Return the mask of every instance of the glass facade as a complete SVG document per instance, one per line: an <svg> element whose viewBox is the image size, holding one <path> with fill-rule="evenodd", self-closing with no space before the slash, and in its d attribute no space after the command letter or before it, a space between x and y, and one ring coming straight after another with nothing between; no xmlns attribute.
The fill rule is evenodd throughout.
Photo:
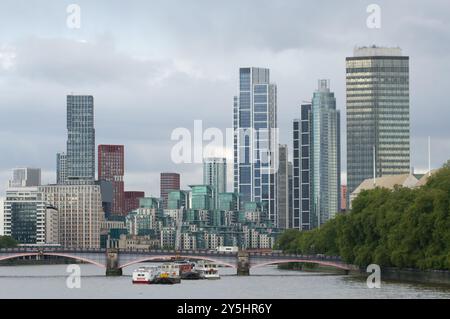
<svg viewBox="0 0 450 319"><path fill-rule="evenodd" d="M37 188L31 187L22 187L24 188L10 189L6 190L6 199L4 205L4 219L5 227L4 231L6 236L10 236L16 240L21 244L46 244L46 204Z"/></svg>
<svg viewBox="0 0 450 319"><path fill-rule="evenodd" d="M226 158L205 158L203 165L203 184L210 185L213 191L213 200L214 208L218 207L219 195L221 193L225 193L226 191L227 178L226 171Z"/></svg>
<svg viewBox="0 0 450 319"><path fill-rule="evenodd" d="M278 144L276 131L277 127L277 104L277 92L276 85L270 84L269 69L253 68L240 68L239 75L239 95L234 98L234 126L235 130L234 145L234 185L234 191L240 195L240 207L245 202L262 202L267 206L269 217L273 223L277 223L276 172L278 168Z"/></svg>
<svg viewBox="0 0 450 319"><path fill-rule="evenodd" d="M213 203L213 198L212 196L213 194L211 186L207 185L193 185L195 186L190 186L192 190L191 193L191 209L194 210L208 210L212 209Z"/></svg>
<svg viewBox="0 0 450 319"><path fill-rule="evenodd" d="M311 104L301 104L300 119L294 120L293 125L293 218L292 222L293 228L301 230L308 230L319 226L334 216L339 211L340 201L340 113L336 108L336 100L329 88L329 81L320 79L318 89L314 92Z"/></svg>
<svg viewBox="0 0 450 319"><path fill-rule="evenodd" d="M346 88L347 110L347 162L348 194L352 193L365 179L373 177L375 171L376 178L385 175L405 174L410 172L410 126L409 103L409 57L402 56L400 48L389 48L371 47L355 49L354 56L346 58ZM375 170L373 166L375 161Z"/></svg>
<svg viewBox="0 0 450 319"><path fill-rule="evenodd" d="M57 153L56 158L57 168L56 166L56 171L57 177L56 175L57 183L58 184L64 184L66 179L67 166L66 165L67 161L67 157L65 153Z"/></svg>
<svg viewBox="0 0 450 319"><path fill-rule="evenodd" d="M73 184L77 184L92 183L95 178L95 140L94 117L94 107L93 96L87 95L67 95L67 128L68 132L67 149L67 176L66 183Z"/></svg>
<svg viewBox="0 0 450 319"><path fill-rule="evenodd" d="M333 93L329 90L329 81L325 80L320 80L318 90L313 94L312 105L312 146L311 150L312 156L312 171L311 196L314 220L312 220L312 226L315 227L319 226L335 216L340 209L340 113L336 108L336 100Z"/></svg>

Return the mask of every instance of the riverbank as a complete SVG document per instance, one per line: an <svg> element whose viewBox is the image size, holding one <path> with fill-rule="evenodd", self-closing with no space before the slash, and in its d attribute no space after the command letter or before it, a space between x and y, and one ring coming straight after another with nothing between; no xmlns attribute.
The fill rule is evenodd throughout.
<svg viewBox="0 0 450 319"><path fill-rule="evenodd" d="M402 269L386 267L381 269L381 279L383 280L395 282L404 282L424 284L433 284L449 286L450 288L450 271L442 270L430 270L408 269ZM310 264L290 263L288 264L283 264L278 266L278 269L286 270L310 272L314 272L338 274L346 274L368 278L366 277L370 274L363 269L356 271L350 271L350 272L327 266L316 265Z"/></svg>

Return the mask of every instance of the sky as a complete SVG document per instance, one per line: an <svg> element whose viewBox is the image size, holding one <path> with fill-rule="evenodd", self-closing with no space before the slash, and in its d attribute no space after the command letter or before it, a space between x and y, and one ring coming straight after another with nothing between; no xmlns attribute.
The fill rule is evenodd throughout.
<svg viewBox="0 0 450 319"><path fill-rule="evenodd" d="M181 173L181 187L202 183L202 164L177 164L172 161L171 151L176 142L170 139L175 128L186 128L193 132L194 120L202 120L203 130L212 127L223 130L232 127L233 96L237 94L239 67L253 66L270 68L271 81L278 86L278 126L280 130L280 143L287 144L292 154L292 120L299 117L299 104L310 99L319 79L329 79L341 114L343 183L346 177L345 92L345 57L352 56L355 46L375 45L394 47L399 46L410 62L411 164L418 172L428 168L427 139L431 135L432 167L437 167L450 158L450 108L448 94L450 83L450 2L446 0L418 1L370 1L228 0L100 1L0 0L0 196L3 194L13 167L41 167L44 183L55 183L56 153L66 149L66 94L93 94L95 107L96 144L125 144L125 190L145 190L147 195L159 196L159 172L172 171ZM380 28L369 28L367 7L375 2L380 8ZM67 6L74 3L80 7L80 28L69 28ZM229 187L233 177L229 169Z"/></svg>

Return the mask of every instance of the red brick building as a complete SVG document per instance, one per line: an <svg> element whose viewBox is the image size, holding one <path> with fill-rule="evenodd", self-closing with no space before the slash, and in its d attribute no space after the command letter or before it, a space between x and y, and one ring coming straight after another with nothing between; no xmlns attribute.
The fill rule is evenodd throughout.
<svg viewBox="0 0 450 319"><path fill-rule="evenodd" d="M347 209L347 186L345 185L341 185L341 211L346 211Z"/></svg>
<svg viewBox="0 0 450 319"><path fill-rule="evenodd" d="M125 214L127 214L132 211L138 208L139 206L139 198L145 197L145 192L139 191L125 191L124 194L124 210Z"/></svg>
<svg viewBox="0 0 450 319"><path fill-rule="evenodd" d="M167 208L168 198L168 193L171 191L176 190L180 190L180 175L177 173L161 173L160 176L160 196L163 200L164 208Z"/></svg>
<svg viewBox="0 0 450 319"><path fill-rule="evenodd" d="M98 145L98 179L101 180L111 181L113 188L113 199L111 213L114 215L122 215L126 214L124 207L124 183L123 179L124 173L124 145Z"/></svg>

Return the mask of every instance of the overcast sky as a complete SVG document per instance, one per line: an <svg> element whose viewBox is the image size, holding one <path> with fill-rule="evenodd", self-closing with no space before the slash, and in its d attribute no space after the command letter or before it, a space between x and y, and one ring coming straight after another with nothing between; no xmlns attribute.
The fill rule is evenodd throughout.
<svg viewBox="0 0 450 319"><path fill-rule="evenodd" d="M0 0L0 195L3 193L12 168L20 166L40 167L43 171L43 183L55 182L55 153L66 148L66 95L72 92L95 95L96 143L124 144L126 165L125 190L144 190L149 195L159 196L159 173L164 170L181 172L182 186L202 182L201 164L173 164L170 154L174 142L170 139L172 131L179 126L193 130L194 120L202 119L204 128L213 127L224 129L232 126L232 100L237 91L239 66L269 67L272 82L278 84L278 122L282 143L287 143L292 152L292 119L299 117L299 105L304 100L309 100L320 78L330 79L342 117L342 160L345 180L346 153L345 132L345 56L351 56L355 46L369 45L400 46L404 54L410 57L411 141L413 166L419 171L427 168L427 135L432 137L432 166L437 167L450 158L450 77L450 1L281 1L251 0L108 1L92 0L86 1ZM66 26L66 7L75 2L81 7L81 29L71 29ZM381 9L381 29L371 29L366 26L367 5L377 3Z"/></svg>

